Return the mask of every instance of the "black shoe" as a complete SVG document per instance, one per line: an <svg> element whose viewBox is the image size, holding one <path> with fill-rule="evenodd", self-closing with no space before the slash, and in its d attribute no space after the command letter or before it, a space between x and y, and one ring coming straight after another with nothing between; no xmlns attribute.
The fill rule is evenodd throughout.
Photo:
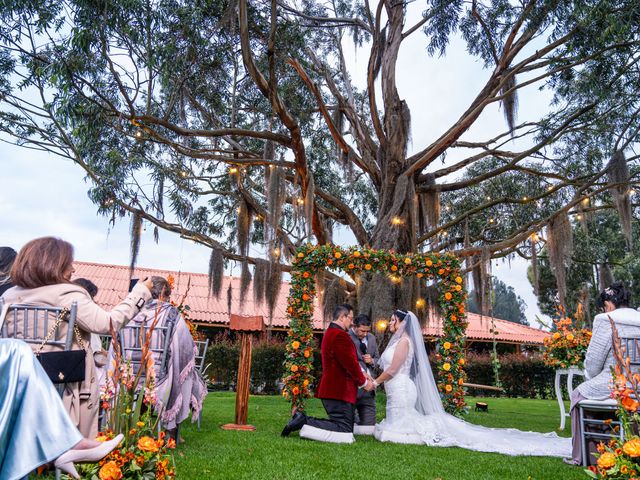
<svg viewBox="0 0 640 480"><path fill-rule="evenodd" d="M289 435L291 432L299 430L307 423L307 418L305 414L301 412L297 411L281 432L281 436L285 437Z"/></svg>

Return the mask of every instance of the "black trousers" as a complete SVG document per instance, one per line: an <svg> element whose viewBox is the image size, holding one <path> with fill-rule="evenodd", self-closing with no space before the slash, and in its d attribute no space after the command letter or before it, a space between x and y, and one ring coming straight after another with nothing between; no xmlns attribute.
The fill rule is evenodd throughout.
<svg viewBox="0 0 640 480"><path fill-rule="evenodd" d="M373 426L376 422L376 401L375 392L359 391L355 407L356 412L355 419L355 423L362 426Z"/></svg>
<svg viewBox="0 0 640 480"><path fill-rule="evenodd" d="M355 407L353 404L340 400L326 399L322 399L322 403L328 415L329 419L320 419L312 417L308 417L307 424L314 427L329 431L340 432L353 432Z"/></svg>

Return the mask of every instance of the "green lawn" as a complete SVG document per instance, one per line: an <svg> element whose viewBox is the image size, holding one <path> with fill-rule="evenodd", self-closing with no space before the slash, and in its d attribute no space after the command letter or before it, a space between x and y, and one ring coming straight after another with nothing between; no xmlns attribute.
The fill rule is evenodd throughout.
<svg viewBox="0 0 640 480"><path fill-rule="evenodd" d="M200 430L193 424L184 424L180 431L186 442L175 450L175 461L179 479L347 479L351 480L394 479L474 479L570 479L587 478L581 468L567 466L558 458L534 457L512 457L496 454L480 453L454 448L441 448L383 443L368 437L358 437L354 445L333 445L301 440L295 432L288 438L280 438L280 432L289 417L287 403L280 397L251 396L248 422L257 427L255 432L222 431L219 426L233 421L235 398L234 393L212 393L207 396ZM559 411L557 402L552 400L496 399L482 399L489 404L489 413L470 413L466 419L471 422L493 427L508 427L545 432L552 431L559 426ZM309 408L309 415L325 416L320 401L313 400ZM475 399L467 398L470 405L475 404ZM568 428L562 435L570 436ZM381 406L379 416L385 411Z"/></svg>

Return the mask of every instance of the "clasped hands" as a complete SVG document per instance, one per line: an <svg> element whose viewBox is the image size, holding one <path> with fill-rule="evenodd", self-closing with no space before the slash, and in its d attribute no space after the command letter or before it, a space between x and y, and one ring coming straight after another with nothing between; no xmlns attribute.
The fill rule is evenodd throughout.
<svg viewBox="0 0 640 480"><path fill-rule="evenodd" d="M366 391L370 391L375 390L378 385L378 383L367 373L365 373L366 382L364 386L361 388Z"/></svg>

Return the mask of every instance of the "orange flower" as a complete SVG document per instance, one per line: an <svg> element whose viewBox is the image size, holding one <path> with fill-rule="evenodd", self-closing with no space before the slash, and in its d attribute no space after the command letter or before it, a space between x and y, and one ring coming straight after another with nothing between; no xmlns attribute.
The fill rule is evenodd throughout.
<svg viewBox="0 0 640 480"><path fill-rule="evenodd" d="M598 459L597 463L599 467L606 470L614 466L616 461L616 458L614 454L610 452L604 452Z"/></svg>
<svg viewBox="0 0 640 480"><path fill-rule="evenodd" d="M458 385L462 386L464 382L462 378L458 379Z"/></svg>
<svg viewBox="0 0 640 480"><path fill-rule="evenodd" d="M366 269L364 270L371 270L372 267L371 264L365 264L364 268Z"/></svg>
<svg viewBox="0 0 640 480"><path fill-rule="evenodd" d="M406 265L410 265L412 261L411 258L407 257L406 257L404 261L404 262Z"/></svg>
<svg viewBox="0 0 640 480"><path fill-rule="evenodd" d="M455 288L456 291L460 292L462 290L462 286L460 285L456 285Z"/></svg>
<svg viewBox="0 0 640 480"><path fill-rule="evenodd" d="M624 453L634 458L640 456L640 438L636 437L624 443L623 448Z"/></svg>
<svg viewBox="0 0 640 480"><path fill-rule="evenodd" d="M567 340L572 341L574 339L574 335L570 333L569 332L566 336Z"/></svg>
<svg viewBox="0 0 640 480"><path fill-rule="evenodd" d="M552 336L553 339L555 340L559 339L561 335L559 334L561 333L555 332Z"/></svg>
<svg viewBox="0 0 640 480"><path fill-rule="evenodd" d="M112 460L104 464L100 469L98 475L101 480L120 480L124 477L122 473L116 462Z"/></svg>
<svg viewBox="0 0 640 480"><path fill-rule="evenodd" d="M287 310L287 311L289 314L293 314L294 313L294 309L293 306L289 306Z"/></svg>
<svg viewBox="0 0 640 480"><path fill-rule="evenodd" d="M176 445L176 442L174 438L170 437L167 441L167 445L166 443L167 448L171 449L175 449Z"/></svg>
<svg viewBox="0 0 640 480"><path fill-rule="evenodd" d="M459 284L462 284L463 280L462 277L458 276L455 278L455 282Z"/></svg>
<svg viewBox="0 0 640 480"><path fill-rule="evenodd" d="M438 272L439 275L443 275L445 272L445 270L443 269L439 269Z"/></svg>
<svg viewBox="0 0 640 480"><path fill-rule="evenodd" d="M465 360L464 358L460 358L458 362L460 365L464 365L465 364Z"/></svg>
<svg viewBox="0 0 640 480"><path fill-rule="evenodd" d="M310 274L310 273L306 271L304 272L303 273L303 277L305 278L309 278Z"/></svg>
<svg viewBox="0 0 640 480"><path fill-rule="evenodd" d="M96 437L96 441L103 442L110 440L108 439L110 438L106 435L104 434L100 434Z"/></svg>
<svg viewBox="0 0 640 480"><path fill-rule="evenodd" d="M304 356L305 358L309 358L311 355L311 351L307 349L304 352Z"/></svg>
<svg viewBox="0 0 640 480"><path fill-rule="evenodd" d="M340 259L341 257L341 253L338 251L336 251L334 252L334 256L336 259Z"/></svg>
<svg viewBox="0 0 640 480"><path fill-rule="evenodd" d="M300 391L299 387L295 386L294 388L293 386L292 393L294 395L299 395Z"/></svg>
<svg viewBox="0 0 640 480"><path fill-rule="evenodd" d="M392 265L391 268L392 271L397 271L398 269L399 268L395 265Z"/></svg>
<svg viewBox="0 0 640 480"><path fill-rule="evenodd" d="M639 402L632 398L628 396L625 396L621 398L621 404L625 410L632 412L636 412L637 411L639 406L640 406Z"/></svg>
<svg viewBox="0 0 640 480"><path fill-rule="evenodd" d="M624 474L628 474L629 473L629 469L628 466L623 464L620 468L620 473Z"/></svg>
<svg viewBox="0 0 640 480"><path fill-rule="evenodd" d="M448 371L449 371L451 367L450 363L444 363L443 366L443 370Z"/></svg>
<svg viewBox="0 0 640 480"><path fill-rule="evenodd" d="M416 274L417 278L422 278L424 276L423 273L418 273Z"/></svg>
<svg viewBox="0 0 640 480"><path fill-rule="evenodd" d="M451 315L451 320L452 322L456 322L457 320L457 316L454 314Z"/></svg>
<svg viewBox="0 0 640 480"><path fill-rule="evenodd" d="M146 436L142 436L138 441L137 445L140 450L151 452L157 452L159 448L157 442L153 438Z"/></svg>
<svg viewBox="0 0 640 480"><path fill-rule="evenodd" d="M173 290L175 286L175 280L172 274L169 274L167 278L167 281L171 290Z"/></svg>
<svg viewBox="0 0 640 480"><path fill-rule="evenodd" d="M362 254L358 251L354 251L353 254L353 255L355 258L359 258L361 255Z"/></svg>
<svg viewBox="0 0 640 480"><path fill-rule="evenodd" d="M333 260L332 259L328 259L327 261L327 265L331 265L333 264Z"/></svg>
<svg viewBox="0 0 640 480"><path fill-rule="evenodd" d="M451 343L449 342L444 342L443 347L445 350L449 350L451 347Z"/></svg>
<svg viewBox="0 0 640 480"><path fill-rule="evenodd" d="M444 295L445 300L447 300L447 301L452 299L452 294L450 292L446 292Z"/></svg>
<svg viewBox="0 0 640 480"><path fill-rule="evenodd" d="M349 269L354 269L355 267L356 266L352 263L351 262L348 266Z"/></svg>
<svg viewBox="0 0 640 480"><path fill-rule="evenodd" d="M310 380L306 379L303 382L303 386L306 387L308 386L310 382L308 381Z"/></svg>
<svg viewBox="0 0 640 480"><path fill-rule="evenodd" d="M298 366L294 364L294 365L291 366L291 371L295 373L296 372L297 372L299 368L298 367Z"/></svg>
<svg viewBox="0 0 640 480"><path fill-rule="evenodd" d="M445 387L445 391L449 393L450 392L451 392L453 388L452 385L448 384Z"/></svg>
<svg viewBox="0 0 640 480"><path fill-rule="evenodd" d="M291 345L294 350L297 350L300 346L300 342L296 341L293 341Z"/></svg>
<svg viewBox="0 0 640 480"><path fill-rule="evenodd" d="M302 296L302 300L304 301L308 301L310 300L310 296L306 293L305 292Z"/></svg>
<svg viewBox="0 0 640 480"><path fill-rule="evenodd" d="M304 253L300 252L297 254L297 258L301 258L300 259L304 258Z"/></svg>
<svg viewBox="0 0 640 480"><path fill-rule="evenodd" d="M433 266L433 264L432 260L428 259L425 263L427 267L429 267Z"/></svg>

